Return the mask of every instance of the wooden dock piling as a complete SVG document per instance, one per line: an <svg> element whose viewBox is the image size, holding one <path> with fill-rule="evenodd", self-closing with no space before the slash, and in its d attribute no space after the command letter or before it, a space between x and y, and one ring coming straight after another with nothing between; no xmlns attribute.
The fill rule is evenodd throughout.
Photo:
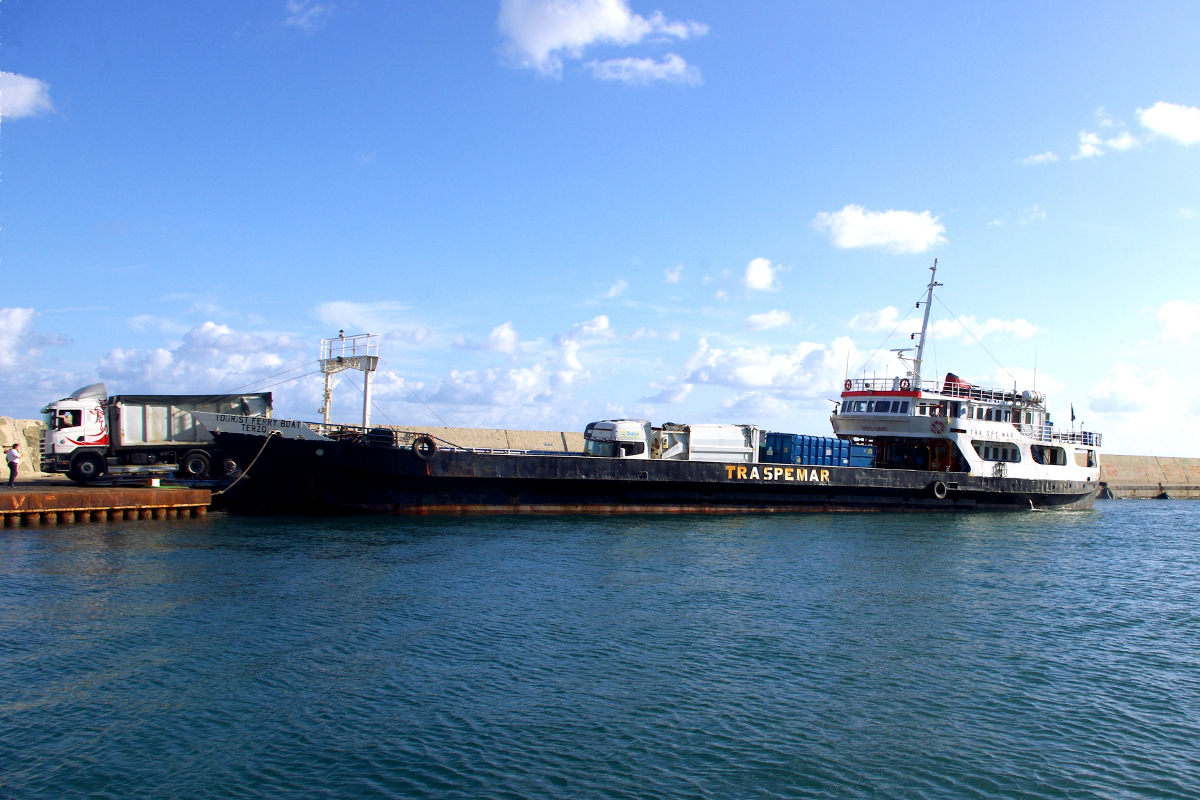
<svg viewBox="0 0 1200 800"><path fill-rule="evenodd" d="M5 528L76 524L94 522L134 520L163 520L205 517L211 502L211 491L206 489L119 487L35 486L0 491L0 517Z"/></svg>

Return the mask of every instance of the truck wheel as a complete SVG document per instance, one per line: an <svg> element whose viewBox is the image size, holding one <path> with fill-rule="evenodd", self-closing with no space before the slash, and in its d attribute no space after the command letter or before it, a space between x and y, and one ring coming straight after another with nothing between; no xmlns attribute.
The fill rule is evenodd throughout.
<svg viewBox="0 0 1200 800"><path fill-rule="evenodd" d="M185 477L192 479L199 479L207 476L211 466L211 462L209 457L206 453L199 451L194 451L185 456L180 465L181 471Z"/></svg>
<svg viewBox="0 0 1200 800"><path fill-rule="evenodd" d="M106 463L100 456L94 453L84 453L73 460L68 474L71 479L80 483L84 483L94 480L104 474L106 470Z"/></svg>

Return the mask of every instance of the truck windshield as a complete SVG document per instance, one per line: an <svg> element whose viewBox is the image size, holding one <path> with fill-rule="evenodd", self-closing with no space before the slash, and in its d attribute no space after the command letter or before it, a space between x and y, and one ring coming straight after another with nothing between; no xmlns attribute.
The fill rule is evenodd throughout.
<svg viewBox="0 0 1200 800"><path fill-rule="evenodd" d="M615 457L615 442L609 441L598 441L588 437L585 438L584 451L585 455L604 457Z"/></svg>
<svg viewBox="0 0 1200 800"><path fill-rule="evenodd" d="M59 430L69 428L78 427L81 423L81 411L76 409L74 410L64 410L57 410L54 415L54 429Z"/></svg>

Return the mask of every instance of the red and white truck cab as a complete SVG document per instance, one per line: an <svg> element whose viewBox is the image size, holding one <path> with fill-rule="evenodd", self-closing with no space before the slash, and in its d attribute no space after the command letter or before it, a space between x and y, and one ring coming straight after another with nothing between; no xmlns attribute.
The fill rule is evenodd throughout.
<svg viewBox="0 0 1200 800"><path fill-rule="evenodd" d="M78 483L93 480L107 473L176 472L187 478L219 477L238 468L216 450L211 434L194 420L190 412L201 411L271 417L273 396L269 392L238 395L124 395L108 397L103 383L83 387L42 409L47 428L42 443L42 468L44 472L65 473Z"/></svg>

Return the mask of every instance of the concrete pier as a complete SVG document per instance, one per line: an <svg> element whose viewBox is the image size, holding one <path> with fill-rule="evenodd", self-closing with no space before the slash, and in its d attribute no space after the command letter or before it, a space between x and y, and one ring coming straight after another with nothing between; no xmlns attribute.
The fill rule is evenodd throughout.
<svg viewBox="0 0 1200 800"><path fill-rule="evenodd" d="M54 525L144 519L164 520L206 516L211 502L211 491L207 489L151 488L123 487L116 488L56 485L45 482L31 482L14 488L0 487L0 522L5 528L31 526Z"/></svg>

